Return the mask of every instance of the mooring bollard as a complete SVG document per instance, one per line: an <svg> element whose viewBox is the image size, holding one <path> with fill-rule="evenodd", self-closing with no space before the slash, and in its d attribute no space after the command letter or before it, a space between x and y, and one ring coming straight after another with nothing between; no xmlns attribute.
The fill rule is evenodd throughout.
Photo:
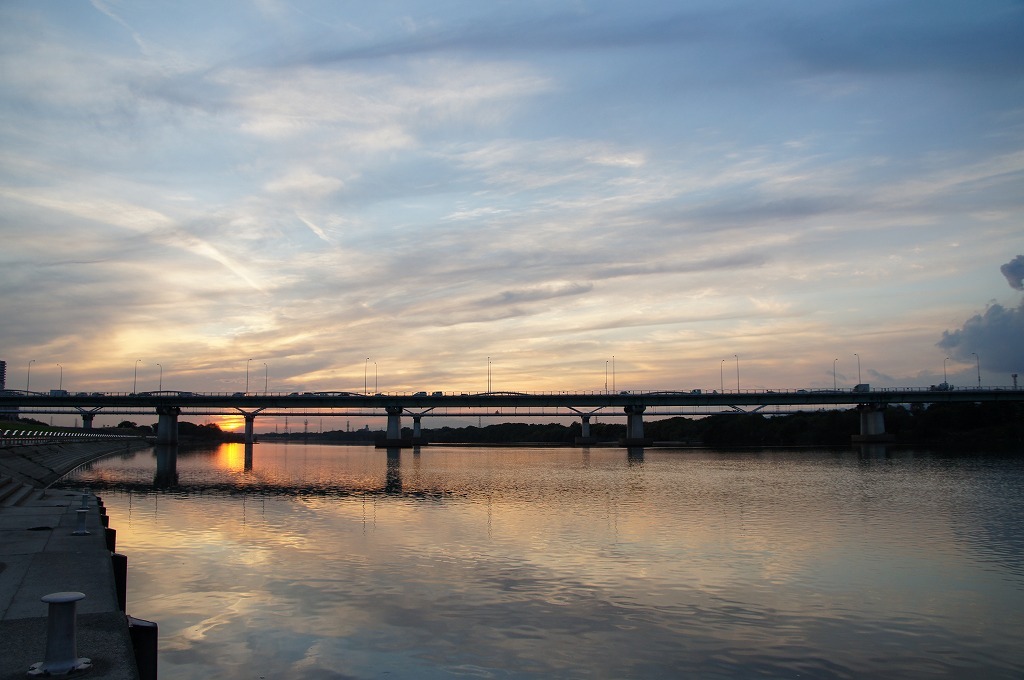
<svg viewBox="0 0 1024 680"><path fill-rule="evenodd" d="M89 511L85 509L76 509L77 517L77 525L75 529L71 535L78 536L90 535L90 532L86 528L86 524L87 516Z"/></svg>
<svg viewBox="0 0 1024 680"><path fill-rule="evenodd" d="M49 604L48 615L46 649L44 661L32 665L28 672L29 676L63 675L91 668L91 659L77 657L76 640L76 602L86 597L82 592L58 592L41 597L42 601Z"/></svg>

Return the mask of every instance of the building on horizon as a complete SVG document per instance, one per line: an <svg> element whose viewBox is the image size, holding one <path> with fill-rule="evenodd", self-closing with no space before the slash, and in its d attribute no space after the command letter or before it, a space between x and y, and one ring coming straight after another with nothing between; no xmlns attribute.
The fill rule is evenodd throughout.
<svg viewBox="0 0 1024 680"><path fill-rule="evenodd" d="M0 407L0 420L18 420L19 416L19 412L17 407ZM6 391L6 361L0 359L0 392Z"/></svg>

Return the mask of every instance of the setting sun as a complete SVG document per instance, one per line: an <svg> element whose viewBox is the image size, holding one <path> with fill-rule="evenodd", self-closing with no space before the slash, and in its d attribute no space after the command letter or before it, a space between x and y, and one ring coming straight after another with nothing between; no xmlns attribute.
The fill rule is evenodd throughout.
<svg viewBox="0 0 1024 680"><path fill-rule="evenodd" d="M217 424L221 430L229 432L234 432L243 430L244 426L244 417L240 415L226 415L222 416L217 416Z"/></svg>

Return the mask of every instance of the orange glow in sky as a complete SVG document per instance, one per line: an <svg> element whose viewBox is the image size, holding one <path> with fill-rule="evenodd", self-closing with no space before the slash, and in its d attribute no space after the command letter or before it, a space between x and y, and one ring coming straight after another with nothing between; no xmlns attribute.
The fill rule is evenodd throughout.
<svg viewBox="0 0 1024 680"><path fill-rule="evenodd" d="M232 432L241 431L244 429L244 417L239 415L216 416L216 424L224 431Z"/></svg>

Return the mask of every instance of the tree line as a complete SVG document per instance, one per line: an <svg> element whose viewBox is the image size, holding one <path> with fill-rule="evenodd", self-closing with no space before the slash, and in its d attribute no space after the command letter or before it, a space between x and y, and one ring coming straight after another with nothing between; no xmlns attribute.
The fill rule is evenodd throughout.
<svg viewBox="0 0 1024 680"><path fill-rule="evenodd" d="M707 447L845 445L859 432L859 413L855 410L821 410L782 415L754 413L715 415L700 418L676 417L646 421L644 425L645 438L655 441ZM1024 405L1015 403L985 402L961 404L938 403L924 406L886 408L884 416L887 431L899 443L933 447L956 446L1012 447L1024 444ZM422 439L430 443L484 444L489 443L572 443L583 433L579 421L567 425L556 423L539 424L515 422L478 426L421 428ZM319 433L276 435L281 438L303 437L310 441L341 442L368 442L384 440L384 430L362 430L351 432L338 430ZM600 443L615 443L625 438L625 423L594 422L590 427L590 436ZM403 428L402 438L412 438L412 428ZM275 434L263 434L260 438L273 439Z"/></svg>

